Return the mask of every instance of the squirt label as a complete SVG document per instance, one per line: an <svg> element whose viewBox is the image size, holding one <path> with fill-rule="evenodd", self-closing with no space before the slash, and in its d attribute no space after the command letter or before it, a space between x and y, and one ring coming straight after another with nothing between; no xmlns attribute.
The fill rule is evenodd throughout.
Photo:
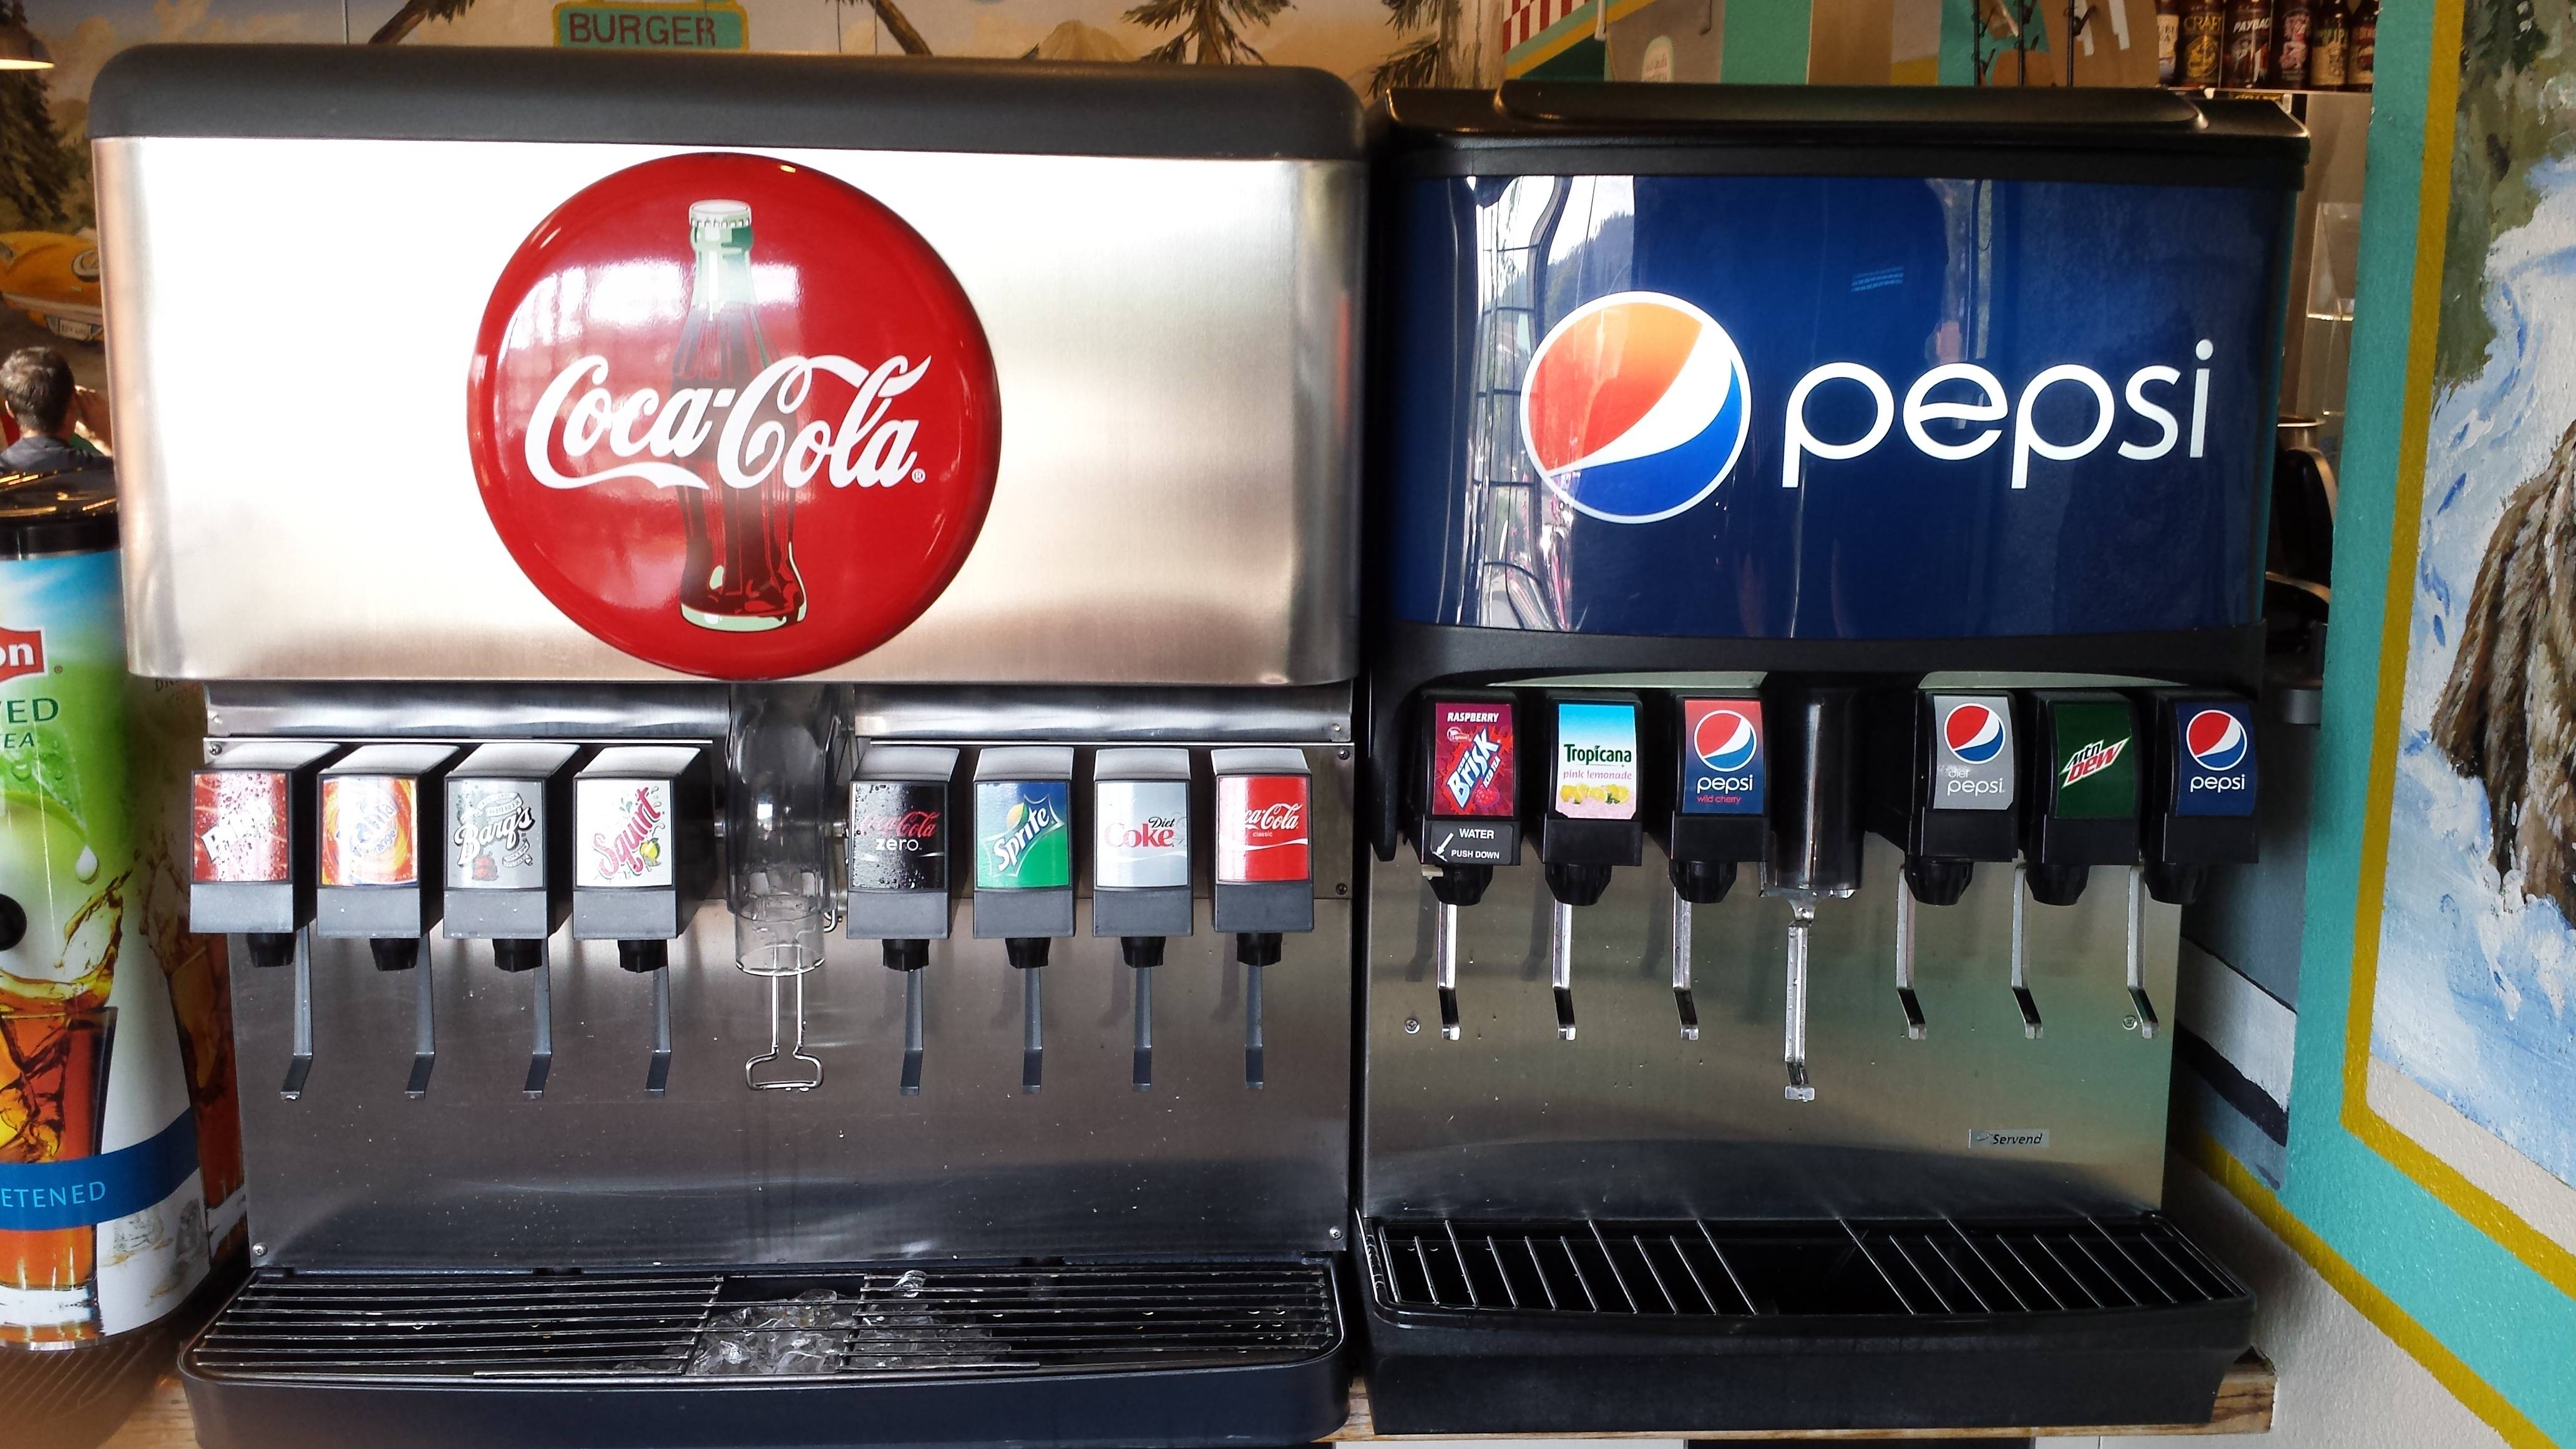
<svg viewBox="0 0 2576 1449"><path fill-rule="evenodd" d="M1433 707L1432 797L1428 813L1436 817L1510 817L1517 812L1513 705L1506 701L1438 702Z"/></svg>
<svg viewBox="0 0 2576 1449"><path fill-rule="evenodd" d="M1930 809L2003 812L2015 808L2015 760L2008 696L1935 694L1930 702L1936 739L1932 755Z"/></svg>
<svg viewBox="0 0 2576 1449"><path fill-rule="evenodd" d="M2198 701L2172 704L2177 751L2172 812L2178 815L2243 817L2254 813L2256 789L2251 707L2239 702Z"/></svg>
<svg viewBox="0 0 2576 1449"><path fill-rule="evenodd" d="M948 790L944 784L919 781L862 780L853 784L849 840L850 889L870 891L946 892Z"/></svg>
<svg viewBox="0 0 2576 1449"><path fill-rule="evenodd" d="M2134 739L2134 717L2125 703L2084 701L2060 704L2053 709L2055 814L2066 819L2110 819L2136 816L2139 780Z"/></svg>
<svg viewBox="0 0 2576 1449"><path fill-rule="evenodd" d="M1188 784L1177 780L1099 782L1095 786L1095 887L1113 889L1185 887L1189 884Z"/></svg>
<svg viewBox="0 0 2576 1449"><path fill-rule="evenodd" d="M1681 763L1685 774L1678 800L1681 814L1758 815L1764 812L1767 763L1760 702L1753 698L1686 699L1682 706L1684 749Z"/></svg>
<svg viewBox="0 0 2576 1449"><path fill-rule="evenodd" d="M1636 818L1639 780L1636 708L1628 703L1567 702L1558 704L1552 809L1565 817L1624 820Z"/></svg>
<svg viewBox="0 0 2576 1449"><path fill-rule="evenodd" d="M672 799L670 781L609 777L576 779L575 885L584 888L671 887L675 882L672 843Z"/></svg>
<svg viewBox="0 0 2576 1449"><path fill-rule="evenodd" d="M977 845L975 883L977 890L1044 889L1070 888L1071 880L1070 784L1061 780L976 782Z"/></svg>
<svg viewBox="0 0 2576 1449"><path fill-rule="evenodd" d="M1217 780L1216 879L1227 884L1306 881L1312 879L1310 781L1304 774L1220 775Z"/></svg>

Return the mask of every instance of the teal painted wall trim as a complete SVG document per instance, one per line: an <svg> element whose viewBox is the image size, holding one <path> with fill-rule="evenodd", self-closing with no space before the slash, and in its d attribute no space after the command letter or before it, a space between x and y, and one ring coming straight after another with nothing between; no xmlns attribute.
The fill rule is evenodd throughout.
<svg viewBox="0 0 2576 1449"><path fill-rule="evenodd" d="M1812 11L1812 0L1730 0L1725 9L1720 80L1729 83L1803 84L1807 79Z"/></svg>
<svg viewBox="0 0 2576 1449"><path fill-rule="evenodd" d="M2401 476L2401 433L2406 397L2435 5L2414 0L2385 7L2379 32L2377 96L2371 134L2337 539L2335 612L2316 783L2285 1206L2547 1435L2576 1445L2576 1383L2567 1346L2576 1343L2576 1303L2352 1134L2340 1121L2362 845L2385 610L2408 602L2386 597L2395 505L2401 490L2421 490L2421 476Z"/></svg>
<svg viewBox="0 0 2576 1449"><path fill-rule="evenodd" d="M1942 0L1939 60L1939 83L1943 85L1973 85L1976 81L1974 53L1978 0Z"/></svg>

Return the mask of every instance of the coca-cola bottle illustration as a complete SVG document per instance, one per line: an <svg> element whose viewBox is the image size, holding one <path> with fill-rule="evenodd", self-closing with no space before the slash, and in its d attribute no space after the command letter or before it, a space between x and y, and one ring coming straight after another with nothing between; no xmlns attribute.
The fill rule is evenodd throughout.
<svg viewBox="0 0 2576 1449"><path fill-rule="evenodd" d="M682 618L701 627L732 632L764 631L789 626L805 617L807 595L792 552L795 495L775 468L756 487L736 488L724 481L715 462L721 451L713 437L684 460L707 484L703 489L680 489L687 536L685 571L679 595ZM690 307L682 326L674 373L674 390L698 388L715 394L708 420L720 430L727 409L739 405L754 378L775 359L758 323L753 294L751 211L742 201L712 199L693 202L688 213L695 264Z"/></svg>

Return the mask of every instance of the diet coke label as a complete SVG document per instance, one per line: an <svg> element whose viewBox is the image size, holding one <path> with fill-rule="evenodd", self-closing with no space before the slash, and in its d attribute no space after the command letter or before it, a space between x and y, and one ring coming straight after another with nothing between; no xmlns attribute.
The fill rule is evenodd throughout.
<svg viewBox="0 0 2576 1449"><path fill-rule="evenodd" d="M1226 884L1309 881L1312 876L1310 838L1310 780L1304 775L1223 775L1217 778L1217 881Z"/></svg>
<svg viewBox="0 0 2576 1449"><path fill-rule="evenodd" d="M575 193L533 230L494 283L469 377L469 445L483 499L501 540L533 584L574 622L611 645L657 665L720 679L776 678L827 669L873 649L904 629L938 597L972 548L991 500L1000 440L999 388L989 344L962 287L925 240L875 198L812 168L739 153L664 157L619 171Z"/></svg>
<svg viewBox="0 0 2576 1449"><path fill-rule="evenodd" d="M1186 887L1189 883L1189 843L1186 781L1098 781L1095 786L1095 887L1111 889Z"/></svg>

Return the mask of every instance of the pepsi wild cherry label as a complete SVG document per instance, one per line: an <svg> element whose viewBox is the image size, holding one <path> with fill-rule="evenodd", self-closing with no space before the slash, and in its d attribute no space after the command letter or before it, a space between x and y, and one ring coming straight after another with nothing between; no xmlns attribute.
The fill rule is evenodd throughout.
<svg viewBox="0 0 2576 1449"><path fill-rule="evenodd" d="M1761 815L1765 808L1767 761L1764 756L1763 714L1758 698L1686 699L1682 706L1686 744L1682 764L1687 776L1679 796L1682 814Z"/></svg>

